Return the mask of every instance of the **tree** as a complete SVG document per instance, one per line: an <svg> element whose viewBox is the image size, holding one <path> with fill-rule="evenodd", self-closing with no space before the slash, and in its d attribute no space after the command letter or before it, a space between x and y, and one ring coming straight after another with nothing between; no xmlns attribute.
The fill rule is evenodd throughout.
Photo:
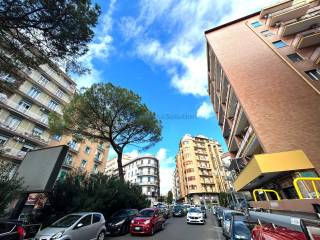
<svg viewBox="0 0 320 240"><path fill-rule="evenodd" d="M101 83L99 84L94 84L89 88L85 89L74 96L70 103L64 108L62 116L52 112L49 118L49 126L52 133L71 133L74 135L81 135L99 141L108 141L116 152L118 157L117 161L120 180L124 180L122 165L122 155L126 146L131 145L144 150L152 146L156 143L161 140L161 122L157 118L154 112L150 111L145 104L141 103L141 98L133 92L124 88L115 86L110 83L106 84Z"/></svg>
<svg viewBox="0 0 320 240"><path fill-rule="evenodd" d="M158 201L161 202L165 202L166 199L165 196L161 195L158 197Z"/></svg>
<svg viewBox="0 0 320 240"><path fill-rule="evenodd" d="M35 68L42 64L54 62L62 62L66 67L67 71L82 73L87 69L76 60L88 51L88 44L92 39L94 35L92 28L96 25L100 11L100 7L96 4L93 5L90 0L10 0L0 1L0 47L1 51L0 58L0 74L8 74L14 77L20 83L22 79L16 70L28 67Z"/></svg>
<svg viewBox="0 0 320 240"><path fill-rule="evenodd" d="M38 221L42 221L46 226L61 217L69 213L83 211L94 211L103 213L106 218L118 210L125 208L132 208L141 209L149 206L150 202L147 198L147 196L143 194L140 186L129 182L122 181L117 177L112 177L102 174L90 174L76 170L68 173L64 178L57 181L51 195L49 195L49 204L45 210L44 213Z"/></svg>
<svg viewBox="0 0 320 240"><path fill-rule="evenodd" d="M22 191L22 179L19 179L15 174L11 174L15 171L15 166L11 163L10 162L0 161L0 214L3 214L9 203L16 199L16 198Z"/></svg>
<svg viewBox="0 0 320 240"><path fill-rule="evenodd" d="M166 199L168 204L172 204L173 200L173 195L172 191L168 191L167 198L168 199Z"/></svg>

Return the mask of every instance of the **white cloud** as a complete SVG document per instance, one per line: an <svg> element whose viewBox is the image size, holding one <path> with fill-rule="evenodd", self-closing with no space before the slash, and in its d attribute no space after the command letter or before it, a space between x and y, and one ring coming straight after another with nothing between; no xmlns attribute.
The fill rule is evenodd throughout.
<svg viewBox="0 0 320 240"><path fill-rule="evenodd" d="M101 23L102 26L95 30L95 36L93 40L89 45L89 49L87 53L78 60L92 71L87 74L76 77L76 81L79 88L84 87L88 87L94 83L101 82L103 81L102 76L102 72L98 70L94 67L93 60L98 59L106 61L108 58L112 49L112 43L113 39L111 35L112 25L113 27L113 22L112 15L114 11L116 0L111 0L109 6L107 13L102 16Z"/></svg>
<svg viewBox="0 0 320 240"><path fill-rule="evenodd" d="M207 96L206 58L205 49L204 31L207 29L246 15L260 9L264 6L276 2L275 0L258 1L244 0L218 0L214 1L210 0L193 1L187 0L182 0L178 1L168 0L161 1L157 0L140 0L140 15L136 18L130 17L126 17L122 19L123 24L121 28L126 40L133 38L136 43L136 52L138 56L144 59L149 63L157 64L164 67L171 78L171 85L183 94L191 94L197 96ZM170 37L154 37L158 31L164 34L168 34Z"/></svg>
<svg viewBox="0 0 320 240"><path fill-rule="evenodd" d="M156 154L155 156L159 159L160 167L160 191L162 195L166 195L168 192L172 187L172 176L175 166L174 168L175 161L174 157L170 156L167 155L167 149L163 148L160 148Z"/></svg>
<svg viewBox="0 0 320 240"><path fill-rule="evenodd" d="M197 113L197 117L200 118L208 119L213 116L213 108L212 104L211 104L207 102L203 102L199 108L198 107Z"/></svg>

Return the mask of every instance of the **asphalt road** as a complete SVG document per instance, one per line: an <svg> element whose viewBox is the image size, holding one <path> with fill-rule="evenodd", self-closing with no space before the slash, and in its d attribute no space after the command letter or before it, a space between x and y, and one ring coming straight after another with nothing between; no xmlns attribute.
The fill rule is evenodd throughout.
<svg viewBox="0 0 320 240"><path fill-rule="evenodd" d="M181 218L172 218L168 219L164 230L160 231L156 233L152 236L132 236L129 234L123 236L115 237L107 237L106 239L118 240L137 239L143 239L148 240L146 239L161 240L199 240L225 240L222 234L222 229L219 227L215 217L212 213L208 213L208 217L205 225L189 225L185 223L185 217Z"/></svg>

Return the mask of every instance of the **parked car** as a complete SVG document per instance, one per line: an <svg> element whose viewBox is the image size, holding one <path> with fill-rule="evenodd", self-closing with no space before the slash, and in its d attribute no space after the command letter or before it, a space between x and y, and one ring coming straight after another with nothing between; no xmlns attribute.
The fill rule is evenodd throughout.
<svg viewBox="0 0 320 240"><path fill-rule="evenodd" d="M253 229L257 223L253 221L250 221L247 216L233 215L231 219L230 230L230 235L229 235L231 240L251 240L252 238L252 234L251 234ZM260 240L262 239L260 238L256 238Z"/></svg>
<svg viewBox="0 0 320 240"><path fill-rule="evenodd" d="M81 212L67 215L52 224L48 227L44 229L37 233L35 240L49 239L60 240L103 240L105 237L106 229L104 216L100 213L94 212Z"/></svg>
<svg viewBox="0 0 320 240"><path fill-rule="evenodd" d="M200 208L190 208L187 214L187 224L192 223L205 224L205 219L203 214Z"/></svg>
<svg viewBox="0 0 320 240"><path fill-rule="evenodd" d="M239 211L231 210L226 209L226 210L223 211L223 217L222 222L223 234L226 238L230 238L230 229L232 215L233 216L237 215L244 216L244 213Z"/></svg>
<svg viewBox="0 0 320 240"><path fill-rule="evenodd" d="M158 208L148 208L141 210L135 218L131 221L130 228L130 232L132 235L137 234L144 234L153 235L156 231L161 230L165 228L165 219L161 213Z"/></svg>
<svg viewBox="0 0 320 240"><path fill-rule="evenodd" d="M164 205L160 205L156 208L158 208L160 212L163 216L165 219L169 219L171 215L169 208Z"/></svg>
<svg viewBox="0 0 320 240"><path fill-rule="evenodd" d="M226 209L222 207L218 207L216 210L216 215L219 227L220 225L221 227L223 216L223 210Z"/></svg>
<svg viewBox="0 0 320 240"><path fill-rule="evenodd" d="M206 207L202 205L201 207L200 205L200 208L202 212L203 213L205 218L207 218L207 214Z"/></svg>
<svg viewBox="0 0 320 240"><path fill-rule="evenodd" d="M109 220L107 222L107 234L116 235L122 235L128 233L130 228L130 224L133 218L137 215L139 211L136 209L122 209L113 214Z"/></svg>
<svg viewBox="0 0 320 240"><path fill-rule="evenodd" d="M175 205L173 208L172 213L173 217L181 217L186 215L186 212L183 206L181 205Z"/></svg>
<svg viewBox="0 0 320 240"><path fill-rule="evenodd" d="M186 208L187 212L188 212L191 207L191 205L189 204L184 204L182 205Z"/></svg>
<svg viewBox="0 0 320 240"><path fill-rule="evenodd" d="M24 238L25 232L22 226L20 221L12 220L0 220L0 240L21 240Z"/></svg>

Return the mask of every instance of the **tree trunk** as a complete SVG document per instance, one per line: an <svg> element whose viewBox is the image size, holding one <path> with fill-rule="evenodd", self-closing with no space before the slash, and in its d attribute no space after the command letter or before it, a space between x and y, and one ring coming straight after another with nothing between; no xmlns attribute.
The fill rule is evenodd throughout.
<svg viewBox="0 0 320 240"><path fill-rule="evenodd" d="M124 181L124 176L122 164L122 156L123 152L122 151L117 153L118 156L117 161L118 165L118 169L119 177L121 181Z"/></svg>

